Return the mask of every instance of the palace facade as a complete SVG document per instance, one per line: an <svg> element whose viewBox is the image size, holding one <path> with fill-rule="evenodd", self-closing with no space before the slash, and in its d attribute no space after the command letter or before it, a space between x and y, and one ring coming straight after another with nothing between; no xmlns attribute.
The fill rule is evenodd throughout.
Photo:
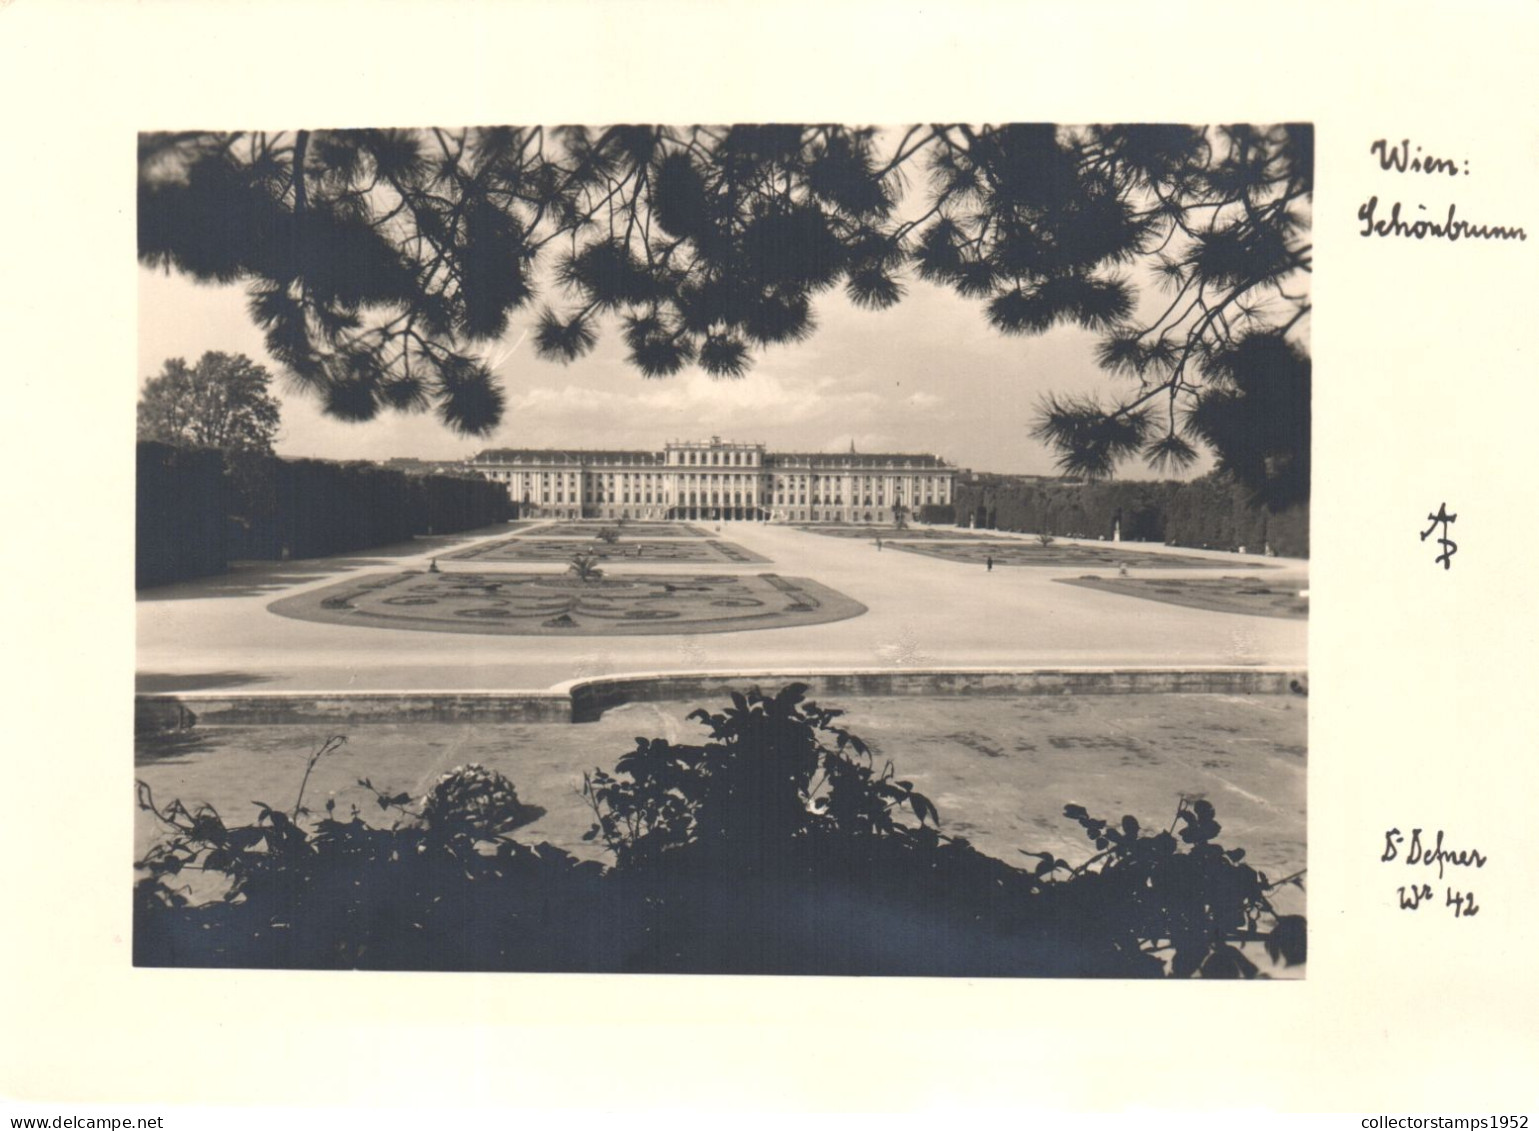
<svg viewBox="0 0 1539 1131"><path fill-rule="evenodd" d="M714 436L708 441L675 441L656 451L487 449L465 463L470 470L505 486L521 517L857 523L890 524L898 513L915 514L924 506L951 504L957 469L934 455L847 453L770 453L763 444L725 442Z"/></svg>

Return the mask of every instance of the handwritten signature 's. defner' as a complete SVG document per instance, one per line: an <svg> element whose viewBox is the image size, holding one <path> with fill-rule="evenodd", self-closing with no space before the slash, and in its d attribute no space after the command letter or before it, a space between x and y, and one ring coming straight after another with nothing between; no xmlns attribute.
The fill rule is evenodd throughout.
<svg viewBox="0 0 1539 1131"><path fill-rule="evenodd" d="M1473 848L1456 851L1444 848L1444 830L1438 830L1433 848L1429 850L1421 842L1422 829L1416 827L1412 832L1410 845L1403 858L1405 864L1412 866L1421 865L1438 867L1438 877L1442 879L1444 866L1470 866L1481 869L1487 862L1488 857ZM1385 848L1380 862L1390 862L1400 857L1399 846L1404 843L1405 837L1398 828L1392 828L1385 833Z"/></svg>
<svg viewBox="0 0 1539 1131"><path fill-rule="evenodd" d="M1400 850L1406 839L1398 828L1390 828L1386 833L1381 862L1389 863L1398 860L1408 866L1437 867L1439 880L1443 877L1445 866L1483 868L1489 859L1475 848L1459 849L1444 848L1444 830L1437 830L1435 841L1429 850L1422 842L1420 828L1413 828L1410 843L1403 855ZM1424 883L1415 883L1397 888L1400 909L1415 911L1435 897L1432 885ZM1468 918L1478 914L1480 909L1476 902L1474 891L1463 891L1448 887L1445 896L1445 906L1452 907L1454 918Z"/></svg>

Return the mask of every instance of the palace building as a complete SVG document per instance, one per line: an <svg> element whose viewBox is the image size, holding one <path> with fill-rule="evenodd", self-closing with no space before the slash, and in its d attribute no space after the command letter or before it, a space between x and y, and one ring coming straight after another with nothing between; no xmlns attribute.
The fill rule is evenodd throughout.
<svg viewBox="0 0 1539 1131"><path fill-rule="evenodd" d="M856 453L799 453L769 452L763 444L725 442L716 436L707 441L674 441L660 451L487 449L466 462L468 469L505 486L521 517L859 523L890 524L898 514L916 514L923 506L951 504L957 469L934 455Z"/></svg>

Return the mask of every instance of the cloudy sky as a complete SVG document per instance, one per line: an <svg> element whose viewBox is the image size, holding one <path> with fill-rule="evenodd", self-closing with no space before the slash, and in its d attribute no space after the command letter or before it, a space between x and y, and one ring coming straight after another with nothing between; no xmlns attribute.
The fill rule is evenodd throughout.
<svg viewBox="0 0 1539 1131"><path fill-rule="evenodd" d="M692 367L673 377L648 380L623 362L623 345L612 322L591 355L565 366L538 358L524 333L535 320L533 310L516 317L506 340L486 352L491 360L507 354L496 370L509 398L501 428L484 440L457 436L428 415L389 414L367 423L342 423L324 417L312 397L284 390L280 454L346 459L461 458L489 446L658 448L669 439L719 436L791 450L879 450L930 452L974 470L1052 474L1053 456L1029 435L1034 407L1044 391L1112 393L1114 384L1093 362L1094 334L1066 327L1032 338L1007 338L988 327L980 304L914 279L905 300L881 313L856 309L837 292L819 297L817 332L806 342L762 349L748 376L715 379ZM209 350L244 353L279 373L246 313L242 286L198 286L182 277L141 268L138 376L141 384L173 356L192 360ZM1142 467L1130 463L1122 474L1139 476Z"/></svg>
<svg viewBox="0 0 1539 1131"><path fill-rule="evenodd" d="M568 365L539 359L526 335L537 318L538 302L515 317L506 339L484 350L508 396L503 425L484 439L457 436L430 415L387 414L364 424L326 419L311 396L279 388L283 406L279 454L344 459L465 458L486 447L659 449L669 439L702 439L714 435L786 450L876 450L931 452L959 466L981 471L1055 474L1054 455L1030 435L1037 404L1044 393L1096 393L1107 400L1125 391L1093 363L1094 333L1064 326L1037 337L1005 337L988 326L982 304L909 276L904 300L880 313L857 309L836 289L814 299L818 330L808 341L759 349L751 372L740 378L712 378L694 366L673 377L648 379L628 365L613 316L591 354ZM245 354L281 374L246 314L243 286L200 286L181 276L140 268L138 377L141 385L170 358L193 360L207 350ZM1154 316L1169 297L1146 285L1139 310ZM1118 474L1143 478L1151 475L1137 460L1123 465ZM1206 457L1186 472L1188 477L1210 469ZM899 213L921 198L910 188Z"/></svg>

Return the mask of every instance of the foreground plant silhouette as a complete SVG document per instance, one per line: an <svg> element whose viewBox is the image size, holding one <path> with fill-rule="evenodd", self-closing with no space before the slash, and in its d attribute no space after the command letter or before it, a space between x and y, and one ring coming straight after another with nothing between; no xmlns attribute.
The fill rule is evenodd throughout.
<svg viewBox="0 0 1539 1131"><path fill-rule="evenodd" d="M932 802L897 777L890 761L877 773L867 744L833 722L844 712L804 701L807 685L791 684L771 698L754 689L745 694L731 692L732 705L716 715L700 708L687 717L708 727L709 741L702 745L675 744L663 739L636 739L637 748L617 761L614 776L599 769L584 777L583 791L598 819L584 839L601 837L621 867L632 869L657 862L667 850L697 844L730 866L756 864L754 847L825 835L910 837L932 845L940 816ZM900 825L894 814L910 809L920 827Z"/></svg>
<svg viewBox="0 0 1539 1131"><path fill-rule="evenodd" d="M1218 846L1211 804L1182 800L1171 828L1147 834L1131 815L1112 825L1071 804L1064 813L1082 825L1098 852L1078 868L1046 852L1029 869L1012 866L941 832L937 807L836 721L842 713L805 700L806 685L791 684L776 694L736 693L723 712L694 711L708 733L698 746L644 738L612 770L585 774L583 790L596 817L587 839L601 840L615 860L609 869L546 844L520 844L511 834L538 817L505 777L475 765L447 773L419 803L360 781L394 822L387 829L328 813L311 822L300 797L287 814L261 802L255 825L229 827L210 807L158 806L141 782L139 803L167 827L169 836L139 863L146 874L136 887L135 961L143 965L999 976L1259 976L1240 944L1263 942L1275 963L1304 961L1304 920L1277 914L1268 896L1299 876L1273 882ZM213 873L223 887L200 905L177 883L190 870ZM341 746L334 739L312 755L308 769Z"/></svg>
<svg viewBox="0 0 1539 1131"><path fill-rule="evenodd" d="M1083 805L1067 804L1064 816L1079 822L1099 852L1076 869L1050 853L1022 852L1039 860L1034 873L1050 881L1059 912L1080 919L1089 931L1102 932L1149 955L1169 956L1169 972L1176 976L1255 977L1260 971L1235 944L1262 941L1272 961L1295 965L1306 961L1306 925L1303 917L1279 915L1268 896L1288 884L1302 888L1302 871L1276 881L1242 863L1245 849L1224 850L1215 840L1221 828L1209 801L1182 799L1170 828L1148 833L1131 814L1115 823L1091 816Z"/></svg>

